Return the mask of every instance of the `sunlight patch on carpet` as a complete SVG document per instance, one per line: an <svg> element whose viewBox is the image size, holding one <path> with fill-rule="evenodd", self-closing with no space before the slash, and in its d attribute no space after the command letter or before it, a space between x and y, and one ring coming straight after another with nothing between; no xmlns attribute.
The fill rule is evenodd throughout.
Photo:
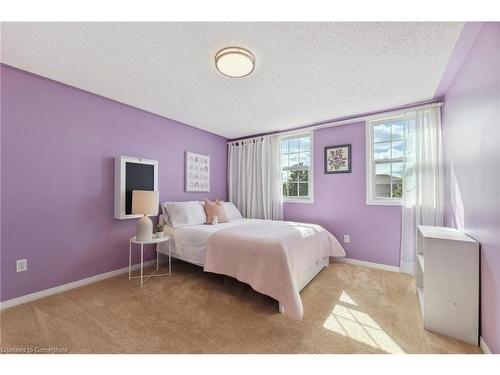
<svg viewBox="0 0 500 375"><path fill-rule="evenodd" d="M342 291L341 296L340 295L339 301L344 303L356 306L356 304L348 294L344 291Z"/></svg>
<svg viewBox="0 0 500 375"><path fill-rule="evenodd" d="M331 331L375 348L380 349L388 353L399 354L405 353L401 348L369 315L364 312L340 304L336 304L332 312L323 324L324 328ZM356 306L356 304L348 294L343 291L338 302Z"/></svg>

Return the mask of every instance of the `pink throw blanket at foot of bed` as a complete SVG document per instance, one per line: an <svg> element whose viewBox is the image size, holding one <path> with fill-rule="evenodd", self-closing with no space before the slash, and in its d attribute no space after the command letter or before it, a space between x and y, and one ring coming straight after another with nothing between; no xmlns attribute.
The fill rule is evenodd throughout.
<svg viewBox="0 0 500 375"><path fill-rule="evenodd" d="M255 290L279 301L284 309L284 313L299 321L303 316L303 306L296 283L297 279L304 271L330 256L342 257L346 254L337 239L330 233L319 225L290 222L265 220L257 220L215 232L209 239L204 268L205 271L228 275L248 284Z"/></svg>

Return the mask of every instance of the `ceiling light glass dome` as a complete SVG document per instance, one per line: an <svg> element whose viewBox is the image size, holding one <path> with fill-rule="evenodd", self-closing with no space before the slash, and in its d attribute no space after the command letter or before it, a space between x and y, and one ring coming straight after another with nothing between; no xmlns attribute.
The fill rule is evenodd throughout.
<svg viewBox="0 0 500 375"><path fill-rule="evenodd" d="M229 47L221 50L215 55L215 64L218 70L223 74L229 77L237 78L247 76L254 70L255 64L255 58L251 52L241 47Z"/></svg>

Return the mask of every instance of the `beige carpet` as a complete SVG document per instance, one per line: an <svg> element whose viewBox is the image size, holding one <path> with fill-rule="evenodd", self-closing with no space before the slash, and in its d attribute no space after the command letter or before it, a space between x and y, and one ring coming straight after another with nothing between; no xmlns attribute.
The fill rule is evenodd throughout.
<svg viewBox="0 0 500 375"><path fill-rule="evenodd" d="M332 264L321 272L301 293L305 312L303 321L295 321L279 313L277 302L252 290L249 286L224 276L204 273L201 268L179 261L173 263L173 277L152 278L140 289L137 279L131 281L124 275L5 310L1 314L1 346L3 352L15 350L52 351L79 353L481 353L477 347L424 330L415 290L414 279L406 275L343 264Z"/></svg>

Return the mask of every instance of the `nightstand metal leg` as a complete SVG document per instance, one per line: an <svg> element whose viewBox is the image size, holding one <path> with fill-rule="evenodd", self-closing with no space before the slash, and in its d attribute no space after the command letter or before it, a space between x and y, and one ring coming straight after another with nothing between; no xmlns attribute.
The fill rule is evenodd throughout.
<svg viewBox="0 0 500 375"><path fill-rule="evenodd" d="M144 268L144 244L159 244L157 243L167 241L170 239L167 237L159 241L157 240L149 241L145 242L136 240L136 237L131 237L129 244L129 280L134 279L140 278L140 284L141 288L151 277L156 277L167 276L171 275L171 252L169 247L167 256L168 254L169 267L169 273L159 273L160 253L157 247L156 262L156 268L146 274ZM135 271L136 275L132 275L132 257L131 253L133 244L140 245L140 275L138 275ZM133 267L136 268L137 264Z"/></svg>
<svg viewBox="0 0 500 375"><path fill-rule="evenodd" d="M156 271L160 270L159 269L159 258L160 254L157 248L156 250Z"/></svg>
<svg viewBox="0 0 500 375"><path fill-rule="evenodd" d="M129 280L131 280L131 252L132 242L130 239L129 244L129 267L128 271L129 275Z"/></svg>
<svg viewBox="0 0 500 375"><path fill-rule="evenodd" d="M141 243L141 264L140 268L141 272L140 277L141 282L140 283L142 288L143 284L143 250L144 246L143 248L143 243Z"/></svg>

